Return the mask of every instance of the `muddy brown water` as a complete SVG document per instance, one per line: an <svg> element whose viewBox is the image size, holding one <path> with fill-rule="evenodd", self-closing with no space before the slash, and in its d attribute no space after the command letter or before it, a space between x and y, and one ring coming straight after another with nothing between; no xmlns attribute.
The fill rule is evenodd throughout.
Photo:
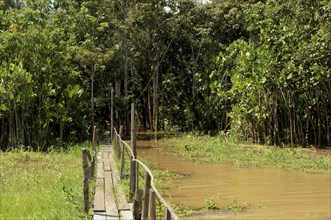
<svg viewBox="0 0 331 220"><path fill-rule="evenodd" d="M210 220L227 219L331 219L331 174L315 174L284 170L285 169L268 169L240 168L229 165L202 164L186 160L177 156L162 154L157 148L157 141L137 141L138 151L138 157L144 157L159 168L184 174L184 176L171 181L171 189L165 193L165 197L172 203L194 208L200 208L206 206L206 199L213 198L217 203L219 207L225 207L231 204L237 204L251 207L242 212L234 214L231 212L221 212L192 216L188 219L206 219Z"/></svg>

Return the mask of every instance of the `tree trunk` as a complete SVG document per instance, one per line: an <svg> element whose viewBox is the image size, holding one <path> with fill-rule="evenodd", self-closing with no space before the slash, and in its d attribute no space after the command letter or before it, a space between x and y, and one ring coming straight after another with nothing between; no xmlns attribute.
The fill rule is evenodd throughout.
<svg viewBox="0 0 331 220"><path fill-rule="evenodd" d="M91 78L91 111L92 119L91 121L92 125L91 123L92 129L92 135L93 133L93 129L95 124L95 120L94 105L94 80L95 70L95 66L93 66Z"/></svg>
<svg viewBox="0 0 331 220"><path fill-rule="evenodd" d="M149 118L149 122L150 130L154 130L153 125L153 109L151 97L150 87L148 90L148 106Z"/></svg>

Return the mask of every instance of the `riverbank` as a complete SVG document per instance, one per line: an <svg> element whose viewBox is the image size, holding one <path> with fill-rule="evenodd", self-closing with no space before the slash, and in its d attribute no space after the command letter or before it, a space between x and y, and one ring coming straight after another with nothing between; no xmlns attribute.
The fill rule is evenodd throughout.
<svg viewBox="0 0 331 220"><path fill-rule="evenodd" d="M88 219L88 216L83 213L83 194L82 183L83 175L81 153L81 147L88 147L88 144L71 146L64 150L54 150L48 153L38 152L33 152L20 150L2 153L0 157L0 204L1 210L0 215L0 219Z"/></svg>
<svg viewBox="0 0 331 220"><path fill-rule="evenodd" d="M290 169L308 172L329 173L331 169L331 156L327 154L323 155L318 154L316 151L302 148L283 148L270 146L236 143L230 141L223 137L200 136L192 134L186 134L176 137L165 138L159 141L160 143L168 147L161 149L166 153L174 154L182 156L187 159L203 163L226 164L232 164L238 167L269 167Z"/></svg>

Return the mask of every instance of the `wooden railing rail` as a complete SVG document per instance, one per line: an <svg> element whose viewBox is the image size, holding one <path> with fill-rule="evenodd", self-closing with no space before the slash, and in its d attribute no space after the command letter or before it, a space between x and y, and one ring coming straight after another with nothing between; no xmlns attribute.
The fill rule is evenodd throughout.
<svg viewBox="0 0 331 220"><path fill-rule="evenodd" d="M173 209L166 201L156 188L155 183L155 179L150 169L141 161L137 159L136 150L136 137L135 131L131 132L132 138L131 136L132 148L128 144L122 140L121 135L117 133L115 127L113 133L114 134L113 138L114 148L117 151L116 154L120 159L121 169L120 167L122 177L125 164L125 157L124 155L126 150L131 158L130 165L130 200L140 200L141 198L140 193L138 187L138 164L145 170L144 190L142 196L144 201L138 201L137 203L139 207L134 207L134 216L138 219L145 219L156 220L156 198L164 205L165 209L165 220L179 220L179 218L176 214Z"/></svg>

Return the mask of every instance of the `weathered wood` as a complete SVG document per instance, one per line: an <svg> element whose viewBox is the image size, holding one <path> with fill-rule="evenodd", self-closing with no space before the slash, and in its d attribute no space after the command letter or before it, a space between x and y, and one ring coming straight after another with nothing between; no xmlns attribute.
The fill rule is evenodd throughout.
<svg viewBox="0 0 331 220"><path fill-rule="evenodd" d="M132 208L134 219L140 219L141 215L141 210L142 194L143 194L142 190L137 189L137 190L134 195L133 202L133 206Z"/></svg>
<svg viewBox="0 0 331 220"><path fill-rule="evenodd" d="M125 151L124 144L122 143L120 143L121 154L120 163L120 176L122 180L123 176L125 165Z"/></svg>
<svg viewBox="0 0 331 220"><path fill-rule="evenodd" d="M107 218L106 217L106 213L104 212L94 212L94 218L92 219L97 220L106 220Z"/></svg>
<svg viewBox="0 0 331 220"><path fill-rule="evenodd" d="M149 199L149 195L151 184L151 177L147 171L146 171L145 175L144 188L143 200L142 207L142 217L140 217L144 220L147 220L148 218Z"/></svg>
<svg viewBox="0 0 331 220"><path fill-rule="evenodd" d="M132 210L119 210L120 212L120 219L123 220L133 220L134 218L133 219L133 215L131 211Z"/></svg>
<svg viewBox="0 0 331 220"><path fill-rule="evenodd" d="M131 154L130 173L130 199L128 200L132 201L134 193L136 192L137 188L137 166L135 161L131 161L134 159L136 159L137 155L136 142L137 141L136 137L136 133L134 127L134 103L132 103L131 106L131 146L133 154L132 156Z"/></svg>
<svg viewBox="0 0 331 220"><path fill-rule="evenodd" d="M97 156L97 173L96 178L104 178L104 170L102 156L102 152L99 152Z"/></svg>
<svg viewBox="0 0 331 220"><path fill-rule="evenodd" d="M104 169L105 173L107 171L111 171L111 168L109 158L109 151L104 151L103 153L102 151L103 161Z"/></svg>
<svg viewBox="0 0 331 220"><path fill-rule="evenodd" d="M120 175L116 166L112 151L111 149L110 152L109 159L112 171L113 182L116 196L117 196L118 205L117 206L119 210L130 210L130 208L125 196L125 195L121 187L120 180Z"/></svg>
<svg viewBox="0 0 331 220"><path fill-rule="evenodd" d="M94 200L94 212L105 212L105 187L104 178L97 178L96 181L96 186Z"/></svg>
<svg viewBox="0 0 331 220"><path fill-rule="evenodd" d="M156 195L154 191L152 190L150 191L149 206L149 219L152 220L156 220Z"/></svg>
<svg viewBox="0 0 331 220"><path fill-rule="evenodd" d="M134 103L132 103L131 106L131 138L133 133L134 129L134 114L135 110Z"/></svg>
<svg viewBox="0 0 331 220"><path fill-rule="evenodd" d="M116 154L117 158L120 158L121 154L121 141L119 137L118 136L117 141Z"/></svg>
<svg viewBox="0 0 331 220"><path fill-rule="evenodd" d="M93 129L92 139L93 151L93 155L94 155L91 161L91 177L94 177L95 167L95 162L96 146L96 126L94 126Z"/></svg>
<svg viewBox="0 0 331 220"><path fill-rule="evenodd" d="M165 211L165 220L171 220L171 214L168 208L166 208Z"/></svg>
<svg viewBox="0 0 331 220"><path fill-rule="evenodd" d="M94 201L94 212L100 212L100 215L94 216L96 220L96 216L97 218L98 219L106 219L105 215L103 216L99 217L101 216L103 212L105 214L105 188L104 173L102 157L102 152L99 152L97 155L97 166L96 185Z"/></svg>
<svg viewBox="0 0 331 220"><path fill-rule="evenodd" d="M131 136L132 136L131 138L132 150L134 155L132 157L131 155L130 172L130 201L132 201L134 193L136 190L136 186L138 182L137 179L137 166L135 161L132 160L135 159L136 159L136 140L135 129L133 129Z"/></svg>
<svg viewBox="0 0 331 220"><path fill-rule="evenodd" d="M84 212L87 213L89 212L89 174L90 176L89 172L88 157L88 149L84 148L82 150L82 157L83 163L82 163L84 175L83 182L83 189L84 207Z"/></svg>
<svg viewBox="0 0 331 220"><path fill-rule="evenodd" d="M123 134L123 126L120 126L119 133L118 143L117 148L117 157L119 158L121 155L121 148L122 144L120 139L122 138Z"/></svg>
<svg viewBox="0 0 331 220"><path fill-rule="evenodd" d="M117 207L115 201L115 197L113 189L113 186L112 175L110 171L105 171L105 204L107 220L112 220L119 219L119 215Z"/></svg>

